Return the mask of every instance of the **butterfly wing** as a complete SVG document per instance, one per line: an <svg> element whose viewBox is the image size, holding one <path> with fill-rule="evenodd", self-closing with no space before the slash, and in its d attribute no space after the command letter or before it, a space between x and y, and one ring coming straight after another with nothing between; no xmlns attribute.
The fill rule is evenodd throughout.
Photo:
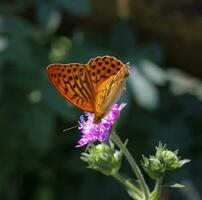
<svg viewBox="0 0 202 200"><path fill-rule="evenodd" d="M60 92L62 96L78 108L87 112L94 112L95 96L93 87L86 66L82 64L78 64L72 63L74 64L53 64L49 65L47 69L48 73L48 76L50 80L58 91Z"/></svg>
<svg viewBox="0 0 202 200"><path fill-rule="evenodd" d="M127 66L123 66L117 73L109 78L105 81L100 84L97 90L97 92L95 100L95 114L94 123L99 123L101 119L109 110L113 104L121 95L125 87L125 81L127 76L129 75L128 68Z"/></svg>
<svg viewBox="0 0 202 200"><path fill-rule="evenodd" d="M95 121L102 118L107 112L110 108L114 102L120 95L123 91L125 79L128 75L128 68L119 60L113 57L109 56L103 56L92 59L86 64L73 63L71 64L52 64L47 67L48 75L50 80L56 88L62 95L66 99L74 105L82 110L87 112L91 112L95 114Z"/></svg>
<svg viewBox="0 0 202 200"><path fill-rule="evenodd" d="M90 60L86 65L94 90L96 91L101 84L112 76L116 74L124 65L122 62L114 57L108 56L107 55L101 57L99 56Z"/></svg>

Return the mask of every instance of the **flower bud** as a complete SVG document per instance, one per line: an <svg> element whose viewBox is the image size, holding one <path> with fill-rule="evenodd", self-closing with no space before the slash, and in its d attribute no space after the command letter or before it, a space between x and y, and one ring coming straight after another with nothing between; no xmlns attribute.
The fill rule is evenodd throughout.
<svg viewBox="0 0 202 200"><path fill-rule="evenodd" d="M163 161L166 165L166 169L169 171L174 170L180 167L179 157L177 155L177 151L173 152L168 150L164 150L163 152L162 150L162 159Z"/></svg>
<svg viewBox="0 0 202 200"><path fill-rule="evenodd" d="M159 160L153 156L151 156L148 158L147 158L143 156L143 160L142 165L145 171L152 179L156 180L160 178L164 175L165 169Z"/></svg>
<svg viewBox="0 0 202 200"><path fill-rule="evenodd" d="M118 172L119 169L121 165L122 156L122 152L117 150L115 150L113 145L110 145L110 146L104 143L102 143L95 146L95 145L90 146L87 153L82 153L81 159L86 162L88 163L88 167L92 169L97 170L108 176L113 175Z"/></svg>
<svg viewBox="0 0 202 200"><path fill-rule="evenodd" d="M156 180L163 177L166 172L169 171L174 170L179 168L184 164L190 161L188 160L180 160L180 157L178 157L178 151L174 151L174 152L167 149L166 150L166 145L162 146L161 142L157 148L156 146L156 151L155 156L149 156L149 158L147 158L143 156L143 160L142 165L145 171L152 179Z"/></svg>

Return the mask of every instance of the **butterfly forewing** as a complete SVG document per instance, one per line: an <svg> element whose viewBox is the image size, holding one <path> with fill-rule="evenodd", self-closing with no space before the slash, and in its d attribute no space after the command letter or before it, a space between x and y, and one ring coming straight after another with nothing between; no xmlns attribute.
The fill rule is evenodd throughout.
<svg viewBox="0 0 202 200"><path fill-rule="evenodd" d="M64 97L74 105L79 108L85 111L90 112L94 112L94 93L92 85L89 79L86 66L81 64L53 64L48 66L48 75L50 80L56 88L62 95Z"/></svg>

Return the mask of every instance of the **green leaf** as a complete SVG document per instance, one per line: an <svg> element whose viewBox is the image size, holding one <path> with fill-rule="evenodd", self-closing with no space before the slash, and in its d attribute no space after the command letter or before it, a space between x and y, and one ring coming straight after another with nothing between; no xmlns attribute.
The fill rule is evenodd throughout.
<svg viewBox="0 0 202 200"><path fill-rule="evenodd" d="M155 109L159 102L159 97L157 88L140 72L137 68L134 70L131 68L130 78L129 78L132 89L133 94L138 104L147 109L151 109L149 110Z"/></svg>
<svg viewBox="0 0 202 200"><path fill-rule="evenodd" d="M166 74L167 73L163 71L159 66L152 62L148 60L144 59L140 61L140 65L141 69L143 72L149 79L150 80L154 83L158 85L164 85L164 84L167 79Z"/></svg>
<svg viewBox="0 0 202 200"><path fill-rule="evenodd" d="M182 184L178 183L167 183L169 184L164 184L163 187L167 187L176 188L182 188L186 187Z"/></svg>
<svg viewBox="0 0 202 200"><path fill-rule="evenodd" d="M178 188L182 188L186 187L182 184L176 183L174 184L169 186L169 187Z"/></svg>
<svg viewBox="0 0 202 200"><path fill-rule="evenodd" d="M191 162L191 160L189 159L184 159L179 161L180 163L180 167L186 164L187 163Z"/></svg>

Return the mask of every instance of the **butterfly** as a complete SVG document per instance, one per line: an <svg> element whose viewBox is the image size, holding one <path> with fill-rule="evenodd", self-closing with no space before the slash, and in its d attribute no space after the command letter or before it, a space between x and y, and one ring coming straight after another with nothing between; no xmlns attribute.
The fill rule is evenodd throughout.
<svg viewBox="0 0 202 200"><path fill-rule="evenodd" d="M94 113L94 123L96 124L100 123L101 120L107 113L116 100L120 97L125 87L125 81L129 74L128 64L125 64L119 60L114 57L108 56L107 55L101 57L99 56L90 60L87 64L74 63L66 64L50 64L47 68L48 77L52 83L62 96L71 103L78 108L86 112Z"/></svg>

